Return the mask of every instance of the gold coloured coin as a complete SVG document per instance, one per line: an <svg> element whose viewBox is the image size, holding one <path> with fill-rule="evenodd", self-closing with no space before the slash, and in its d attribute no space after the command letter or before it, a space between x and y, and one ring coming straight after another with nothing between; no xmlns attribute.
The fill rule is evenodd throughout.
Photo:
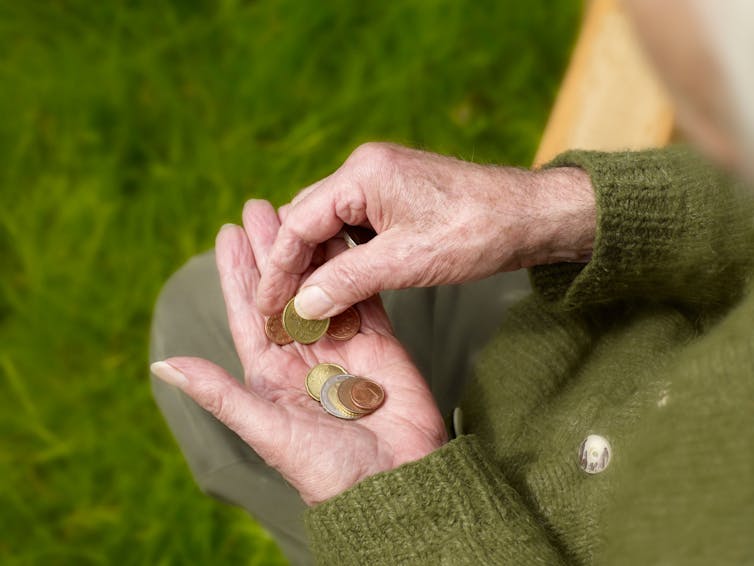
<svg viewBox="0 0 754 566"><path fill-rule="evenodd" d="M367 414L375 411L382 403L384 399L384 391L382 387L374 381L360 377L352 377L341 384L338 390L339 399L346 409L352 412L360 414Z"/></svg>
<svg viewBox="0 0 754 566"><path fill-rule="evenodd" d="M349 411L339 400L338 391L340 384L353 376L345 374L343 375L336 375L331 377L323 384L320 398L320 402L323 407L329 414L342 419L353 420L358 418L363 415Z"/></svg>
<svg viewBox="0 0 754 566"><path fill-rule="evenodd" d="M351 339L359 332L361 324L360 316L356 308L352 306L343 312L331 318L327 333L328 337L340 341L346 341Z"/></svg>
<svg viewBox="0 0 754 566"><path fill-rule="evenodd" d="M282 323L284 328L295 341L302 344L310 344L315 342L325 334L329 326L330 321L329 317L323 320L308 320L301 317L296 311L294 305L293 297L286 305L283 311L282 318Z"/></svg>
<svg viewBox="0 0 754 566"><path fill-rule="evenodd" d="M323 384L331 377L337 375L345 375L348 373L342 366L331 363L320 363L311 368L306 377L305 384L307 392L315 401L320 401L320 394Z"/></svg>
<svg viewBox="0 0 754 566"><path fill-rule="evenodd" d="M266 319L265 326L265 332L269 340L279 345L285 345L291 343L293 339L284 328L282 322L282 314L275 314Z"/></svg>

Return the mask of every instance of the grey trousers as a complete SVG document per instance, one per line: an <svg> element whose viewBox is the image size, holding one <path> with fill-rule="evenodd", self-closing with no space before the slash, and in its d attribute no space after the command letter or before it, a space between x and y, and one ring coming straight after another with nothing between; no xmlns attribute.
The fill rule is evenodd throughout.
<svg viewBox="0 0 754 566"><path fill-rule="evenodd" d="M457 403L478 351L494 333L508 307L530 292L526 272L519 271L459 286L448 286L383 293L383 301L398 337L409 351L428 382L443 415L450 415ZM270 468L238 437L179 390L152 376L153 394L184 455L197 483L204 492L223 501L243 507L270 532L292 565L313 564L307 543L303 523L304 504L296 492L274 469ZM230 334L213 252L207 252L192 259L169 279L156 302L151 333L150 362L178 355L200 356L214 362L242 381L243 371Z"/></svg>

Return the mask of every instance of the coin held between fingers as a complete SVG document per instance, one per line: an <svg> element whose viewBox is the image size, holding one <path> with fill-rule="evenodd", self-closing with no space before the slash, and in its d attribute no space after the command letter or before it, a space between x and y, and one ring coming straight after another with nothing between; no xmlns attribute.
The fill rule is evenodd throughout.
<svg viewBox="0 0 754 566"><path fill-rule="evenodd" d="M325 334L330 324L330 319L326 318L322 320L311 320L303 318L299 315L294 305L295 297L287 303L283 311L282 318L282 323L285 330L296 342L303 344L310 344L315 342Z"/></svg>
<svg viewBox="0 0 754 566"><path fill-rule="evenodd" d="M370 229L359 226L345 225L341 233L341 235L349 248L353 248L359 245L366 243L372 239L377 235L376 232Z"/></svg>
<svg viewBox="0 0 754 566"><path fill-rule="evenodd" d="M331 298L318 286L313 285L302 288L294 298L294 302L295 308L301 318L308 320L314 320L320 318L333 308L334 304Z"/></svg>

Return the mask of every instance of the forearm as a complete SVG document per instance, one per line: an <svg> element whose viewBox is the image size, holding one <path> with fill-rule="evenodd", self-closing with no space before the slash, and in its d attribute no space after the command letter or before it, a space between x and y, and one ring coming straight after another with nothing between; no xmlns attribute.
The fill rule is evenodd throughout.
<svg viewBox="0 0 754 566"><path fill-rule="evenodd" d="M561 262L585 263L591 258L596 228L596 212L595 195L589 175L583 169L576 167L555 167L532 172L533 192L529 208L531 216L530 228L522 239L521 252L521 267L530 267Z"/></svg>

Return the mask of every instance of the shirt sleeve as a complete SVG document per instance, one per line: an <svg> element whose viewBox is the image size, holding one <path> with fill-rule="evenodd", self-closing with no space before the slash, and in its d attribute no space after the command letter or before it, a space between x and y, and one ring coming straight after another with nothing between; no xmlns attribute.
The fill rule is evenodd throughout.
<svg viewBox="0 0 754 566"><path fill-rule="evenodd" d="M319 563L348 565L441 564L463 565L496 564L561 564L563 560L523 501L492 462L476 436L467 435L459 437L423 459L368 478L345 492L307 511L306 521L312 548Z"/></svg>
<svg viewBox="0 0 754 566"><path fill-rule="evenodd" d="M660 150L610 153L571 150L559 156L547 166L579 166L589 174L596 194L597 212L597 228L592 260L587 264L555 264L535 267L530 272L534 287L546 298L567 308L638 298L692 305L720 304L739 297L751 262L754 237L754 191L705 163L702 158L688 148L678 146Z"/></svg>

